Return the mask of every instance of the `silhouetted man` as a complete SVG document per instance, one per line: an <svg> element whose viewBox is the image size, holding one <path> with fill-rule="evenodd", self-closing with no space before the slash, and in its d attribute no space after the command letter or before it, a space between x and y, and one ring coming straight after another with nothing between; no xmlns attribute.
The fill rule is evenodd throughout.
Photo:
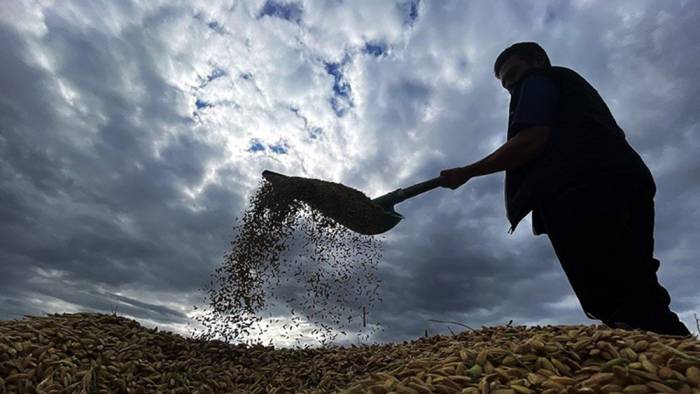
<svg viewBox="0 0 700 394"><path fill-rule="evenodd" d="M638 154L627 142L624 133L595 89L583 78L571 69L551 65L545 50L533 41L513 44L499 55L494 65L495 75L511 96L507 140L501 147L483 159L467 166L442 171L443 187L456 189L473 177L501 171L506 171L505 188L506 210L512 233L520 221L531 211L534 235L547 234L558 258L587 316L614 328L641 329L669 335L690 335L688 329L669 308L671 296L659 283L656 275L660 262L653 257L654 198L656 186L651 173Z"/></svg>

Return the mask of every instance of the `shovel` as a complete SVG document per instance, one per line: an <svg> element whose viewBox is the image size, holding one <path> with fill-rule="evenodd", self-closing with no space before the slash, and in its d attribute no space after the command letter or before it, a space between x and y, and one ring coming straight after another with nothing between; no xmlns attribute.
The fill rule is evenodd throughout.
<svg viewBox="0 0 700 394"><path fill-rule="evenodd" d="M362 193L341 184L306 178L288 176L267 170L262 173L265 179L271 183L273 187L286 187L290 190L296 190L294 197L303 201L351 230L364 235L374 235L386 232L397 225L405 217L394 210L394 205L440 186L442 177L437 177L406 188L401 188L376 198L370 199Z"/></svg>

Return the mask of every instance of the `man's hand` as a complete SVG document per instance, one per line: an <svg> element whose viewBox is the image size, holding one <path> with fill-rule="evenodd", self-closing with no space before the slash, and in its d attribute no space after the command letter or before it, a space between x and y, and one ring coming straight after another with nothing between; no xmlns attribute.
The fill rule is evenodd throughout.
<svg viewBox="0 0 700 394"><path fill-rule="evenodd" d="M459 168L448 169L441 171L440 175L442 179L440 186L448 188L454 190L458 188L472 178L472 175L468 167L457 167Z"/></svg>

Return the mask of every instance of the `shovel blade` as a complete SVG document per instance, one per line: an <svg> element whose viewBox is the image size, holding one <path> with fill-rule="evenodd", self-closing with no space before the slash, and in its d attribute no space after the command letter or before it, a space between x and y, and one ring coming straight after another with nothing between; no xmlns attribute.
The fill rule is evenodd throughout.
<svg viewBox="0 0 700 394"><path fill-rule="evenodd" d="M356 232L366 235L375 235L383 233L388 231L394 227L403 219L402 215L394 211L384 211L380 218L375 219L379 223L370 230L363 228L351 229Z"/></svg>
<svg viewBox="0 0 700 394"><path fill-rule="evenodd" d="M289 176L266 170L261 175L275 187L283 187L288 191L292 193L294 198L304 202L324 215L331 218L340 224L355 232L365 235L374 235L386 232L395 226L404 218L392 209L376 203L361 192L338 183L328 182L315 179Z"/></svg>

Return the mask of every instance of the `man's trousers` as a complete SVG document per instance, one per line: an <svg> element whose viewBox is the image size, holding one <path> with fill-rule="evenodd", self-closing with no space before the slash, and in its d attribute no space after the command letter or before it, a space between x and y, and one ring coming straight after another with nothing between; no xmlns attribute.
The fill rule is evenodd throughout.
<svg viewBox="0 0 700 394"><path fill-rule="evenodd" d="M612 178L570 190L538 206L546 229L555 252L585 312L589 317L600 320L609 327L641 329L667 335L690 335L689 330L670 309L670 295L658 281L656 273L661 262L653 257L654 241L654 188L630 178Z"/></svg>

